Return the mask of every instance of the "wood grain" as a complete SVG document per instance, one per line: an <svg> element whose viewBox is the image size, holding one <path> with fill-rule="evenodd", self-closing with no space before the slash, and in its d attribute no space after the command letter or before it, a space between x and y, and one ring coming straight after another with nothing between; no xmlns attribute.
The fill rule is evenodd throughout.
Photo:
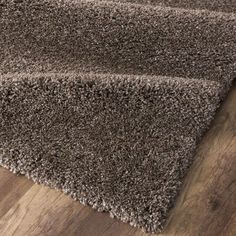
<svg viewBox="0 0 236 236"><path fill-rule="evenodd" d="M186 179L176 205L172 211L164 231L161 235L196 236L236 236L236 84L233 89L217 115L212 127L202 141L197 153L196 159ZM107 213L101 213L97 212L92 209L72 200L60 192L46 187L33 184L33 182L21 176L16 176L3 168L0 168L0 236L29 236L40 235L57 236L57 235L68 236L148 236L140 230L132 227L117 220L110 218Z"/></svg>
<svg viewBox="0 0 236 236"><path fill-rule="evenodd" d="M235 85L226 102L218 114L216 119L211 129L202 141L197 154L196 160L187 177L177 204L173 210L166 228L165 233L169 235L205 235L209 236L222 235L231 235L235 229L233 226L234 217L236 212L236 87ZM227 232L230 227L233 228Z"/></svg>

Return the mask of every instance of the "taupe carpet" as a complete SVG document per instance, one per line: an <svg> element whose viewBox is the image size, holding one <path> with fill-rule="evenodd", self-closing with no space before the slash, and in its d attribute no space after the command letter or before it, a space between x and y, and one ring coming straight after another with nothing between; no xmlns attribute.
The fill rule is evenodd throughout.
<svg viewBox="0 0 236 236"><path fill-rule="evenodd" d="M186 172L193 161L197 145L208 128L220 103L227 93L233 80L236 76L236 0L217 1L207 0L173 0L169 1L161 0L152 1L138 0L107 1L51 0L0 0L0 164L15 173L23 174L37 182L59 189L82 202L102 211L108 211L110 215L150 232L159 232L163 227L169 213L175 202Z"/></svg>

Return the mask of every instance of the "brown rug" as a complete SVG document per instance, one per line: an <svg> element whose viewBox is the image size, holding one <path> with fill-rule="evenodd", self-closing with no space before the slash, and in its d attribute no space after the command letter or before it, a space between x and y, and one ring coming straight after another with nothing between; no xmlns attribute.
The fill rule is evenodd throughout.
<svg viewBox="0 0 236 236"><path fill-rule="evenodd" d="M221 1L161 0L152 1L136 0L109 1L63 0L0 0L0 164L15 173L23 174L37 182L59 189L81 202L101 211L108 211L110 215L150 232L159 232L163 227L170 209L174 204L185 175L194 158L195 150L202 136L208 128L220 103L228 91L233 80L236 76L236 2L228 0Z"/></svg>

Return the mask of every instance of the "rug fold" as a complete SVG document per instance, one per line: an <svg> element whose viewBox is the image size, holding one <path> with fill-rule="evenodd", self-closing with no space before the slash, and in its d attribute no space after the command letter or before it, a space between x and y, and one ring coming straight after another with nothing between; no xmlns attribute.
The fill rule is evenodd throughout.
<svg viewBox="0 0 236 236"><path fill-rule="evenodd" d="M161 232L170 210L174 205L186 173L193 161L197 146L210 125L217 110L236 76L236 25L235 4L224 1L224 6L218 3L211 4L205 0L194 4L188 0L182 1L173 0L163 6L163 0L153 1L80 1L72 0L56 1L52 0L0 1L0 164L15 173L25 175L36 182L61 190L75 199L100 211L107 211L112 216L148 232Z"/></svg>

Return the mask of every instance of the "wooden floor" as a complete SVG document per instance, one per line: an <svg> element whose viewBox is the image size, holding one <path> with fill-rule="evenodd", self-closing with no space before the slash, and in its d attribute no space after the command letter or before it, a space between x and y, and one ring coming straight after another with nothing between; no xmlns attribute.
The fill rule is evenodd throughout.
<svg viewBox="0 0 236 236"><path fill-rule="evenodd" d="M216 119L211 129L202 141L194 164L186 179L183 189L176 206L172 211L166 227L162 235L197 236L236 236L236 85L234 85L232 91L218 114ZM0 236L24 236L43 235L56 236L60 235L65 236L132 236L146 236L143 232L119 221L109 217L107 213L99 213L72 200L60 192L41 186L35 184L24 177L18 177L0 167Z"/></svg>

